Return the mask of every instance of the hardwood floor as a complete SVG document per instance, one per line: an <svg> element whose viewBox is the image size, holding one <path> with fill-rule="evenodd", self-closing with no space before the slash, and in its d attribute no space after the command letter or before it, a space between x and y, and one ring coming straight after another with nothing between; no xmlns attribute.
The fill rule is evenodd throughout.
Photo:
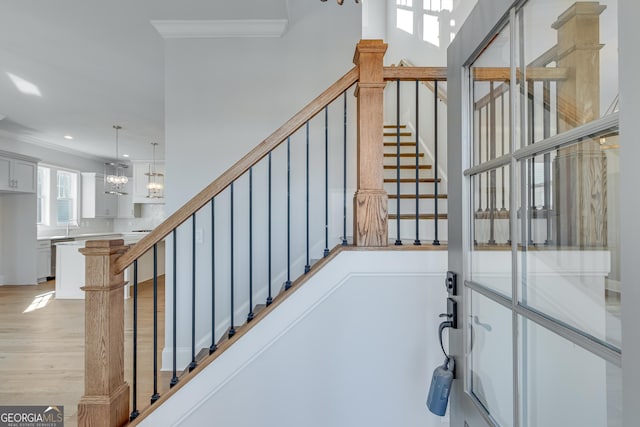
<svg viewBox="0 0 640 427"><path fill-rule="evenodd" d="M55 300L55 282L48 282L35 286L0 286L0 405L64 405L65 427L77 427L77 404L84 391L84 300ZM153 392L153 363L152 344L153 340L152 295L152 282L140 283L138 343L138 410L146 407ZM125 303L125 379L131 386L132 356L132 311L133 301L130 297ZM158 367L164 343L164 277L160 277L158 286ZM163 394L168 388L170 373L158 372L158 391Z"/></svg>

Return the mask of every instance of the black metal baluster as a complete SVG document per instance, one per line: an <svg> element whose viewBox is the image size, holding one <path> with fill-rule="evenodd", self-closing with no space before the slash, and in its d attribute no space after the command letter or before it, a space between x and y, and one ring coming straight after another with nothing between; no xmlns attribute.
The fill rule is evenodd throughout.
<svg viewBox="0 0 640 427"><path fill-rule="evenodd" d="M216 280L215 273L216 275L215 262L216 257L215 250L215 198L211 198L211 275L212 279L211 296L211 330L212 340L209 349L209 354L211 354L217 350L217 345L215 339L216 328L215 327L216 305L216 295L215 288Z"/></svg>
<svg viewBox="0 0 640 427"><path fill-rule="evenodd" d="M192 216L192 312L192 316L191 346L191 353L192 359L189 365L189 373L197 366L195 350L195 339L196 317L196 216L195 212Z"/></svg>
<svg viewBox="0 0 640 427"><path fill-rule="evenodd" d="M496 186L496 170L492 169L489 173L487 178L489 182L489 191L488 195L489 201L489 222L490 228L488 245L496 245L495 236L495 216L496 194L495 188ZM490 149L489 160L492 160L496 158L496 99L495 95L494 82L490 81L490 107L488 111L489 117L489 144Z"/></svg>
<svg viewBox="0 0 640 427"><path fill-rule="evenodd" d="M230 309L230 328L228 334L228 339L234 336L236 332L234 324L234 184L233 181L230 185Z"/></svg>
<svg viewBox="0 0 640 427"><path fill-rule="evenodd" d="M400 79L396 79L396 84L396 153L396 214L397 218L396 222L397 230L397 237L394 245L403 245L400 236L400 201L400 186L401 182L400 169L400 102Z"/></svg>
<svg viewBox="0 0 640 427"><path fill-rule="evenodd" d="M534 245L532 233L532 220L535 213L534 199L535 187L535 156L526 161L528 168L528 175L527 177L528 181L527 202L528 207L527 222L528 245ZM530 145L534 144L535 137L534 120L534 88L532 83L527 86L530 88L528 95L527 94L529 107L528 112L528 119L529 123L528 130L529 143Z"/></svg>
<svg viewBox="0 0 640 427"><path fill-rule="evenodd" d="M477 157L478 164L481 164L483 160L482 161L483 133L483 113L483 107L479 107L478 112L478 134ZM478 205L477 214L481 214L483 212L482 203L482 187L483 189L482 180L482 173L476 175L478 180ZM480 219L480 215L476 215L476 218Z"/></svg>
<svg viewBox="0 0 640 427"><path fill-rule="evenodd" d="M438 176L438 82L436 79L434 82L434 240L432 245L439 246L440 242L438 238L438 232L439 228L438 223L439 218L438 201L439 197Z"/></svg>
<svg viewBox="0 0 640 427"><path fill-rule="evenodd" d="M289 290L292 284L291 279L290 271L291 249L291 207L290 203L291 199L291 180L290 173L291 169L290 160L290 137L287 138L287 280L285 283L285 290Z"/></svg>
<svg viewBox="0 0 640 427"><path fill-rule="evenodd" d="M346 235L347 231L347 209L346 204L347 182L347 94L345 90L344 95L344 129L343 166L343 178L344 182L343 191L343 232L342 245L344 246L348 244Z"/></svg>
<svg viewBox="0 0 640 427"><path fill-rule="evenodd" d="M500 126L502 134L502 155L505 155L505 112L504 108L505 104L504 101L505 97L504 92L501 96L501 126ZM501 210L502 212L506 211L505 202L505 168L503 165L501 168L501 188L502 186L501 193Z"/></svg>
<svg viewBox="0 0 640 427"><path fill-rule="evenodd" d="M328 209L329 211L328 202L328 105L325 109L325 246L323 254L324 257L328 256L329 252L328 243Z"/></svg>
<svg viewBox="0 0 640 427"><path fill-rule="evenodd" d="M160 396L158 392L158 357L157 353L158 341L158 294L157 271L157 244L154 244L153 249L153 394L150 400L151 405L159 399Z"/></svg>
<svg viewBox="0 0 640 427"><path fill-rule="evenodd" d="M271 165L272 154L273 153L269 152L268 159L268 296L266 302L267 307L273 302L272 293L271 281L272 273L272 206L272 190L271 186L272 172L272 163Z"/></svg>
<svg viewBox="0 0 640 427"><path fill-rule="evenodd" d="M310 271L310 265L309 242L309 123L307 120L306 125L306 263L304 269L305 274Z"/></svg>
<svg viewBox="0 0 640 427"><path fill-rule="evenodd" d="M132 411L129 418L131 422L140 415L137 409L137 340L138 318L138 262L136 259L133 264L133 367L132 371L133 376L132 381Z"/></svg>
<svg viewBox="0 0 640 427"><path fill-rule="evenodd" d="M491 126L490 119L491 121L490 110L490 104L487 104L486 109L486 138L485 140L486 144L485 149L486 147L486 158L485 156L486 161L490 161L490 149L491 141L490 132ZM488 212L490 209L490 183L489 174L487 174L486 179L486 192L485 196L486 202L486 207L485 212Z"/></svg>
<svg viewBox="0 0 640 427"><path fill-rule="evenodd" d="M176 315L177 307L177 233L175 228L172 232L173 246L173 287L172 291L173 297L172 306L173 310L172 315L172 331L173 339L172 362L172 378L170 382L170 387L174 386L178 383L179 379L177 376L177 354L176 356L177 348L177 313Z"/></svg>
<svg viewBox="0 0 640 427"><path fill-rule="evenodd" d="M252 177L252 167L249 170L249 312L247 316L247 323L254 319L253 304L253 223L252 219L253 215L253 208L252 185L253 178Z"/></svg>
<svg viewBox="0 0 640 427"><path fill-rule="evenodd" d="M419 182L420 184L419 175L419 152L418 148L419 144L419 105L419 81L416 80L415 100L416 118L415 130L416 134L415 149L415 222L416 234L414 242L414 245L422 245L419 236L419 218L420 214L419 203Z"/></svg>
<svg viewBox="0 0 640 427"><path fill-rule="evenodd" d="M546 224L546 238L544 244L549 245L552 240L551 235L552 231L551 222L551 194L550 190L551 172L551 156L549 152L545 153L543 158L544 163L543 170L544 177L543 210L545 214ZM543 137L545 140L550 137L551 113L551 88L551 84L548 80L543 83L543 103L544 107L543 112Z"/></svg>

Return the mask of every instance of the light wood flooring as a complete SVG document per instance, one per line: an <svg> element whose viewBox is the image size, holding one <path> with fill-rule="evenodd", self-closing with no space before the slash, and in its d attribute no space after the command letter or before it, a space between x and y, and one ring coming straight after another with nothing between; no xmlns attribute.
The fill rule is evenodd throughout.
<svg viewBox="0 0 640 427"><path fill-rule="evenodd" d="M84 300L55 300L55 283L51 281L35 286L0 286L0 405L64 405L65 427L77 427L77 404L84 391ZM138 345L138 410L146 407L153 392L153 349L152 282L140 283ZM125 379L131 386L132 357L132 315L133 298L125 301ZM164 277L160 277L158 289L158 367L164 343ZM168 388L170 373L158 372L158 391L163 394Z"/></svg>

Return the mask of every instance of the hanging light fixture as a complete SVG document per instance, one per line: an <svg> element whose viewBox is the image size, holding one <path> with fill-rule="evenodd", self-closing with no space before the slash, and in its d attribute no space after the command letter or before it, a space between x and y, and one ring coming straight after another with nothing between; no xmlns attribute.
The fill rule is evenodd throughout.
<svg viewBox="0 0 640 427"><path fill-rule="evenodd" d="M153 142L151 144L153 147L153 157L152 164L149 165L149 170L146 174L148 181L146 186L148 191L147 198L160 198L164 197L163 193L164 187L164 174L156 171L156 147L159 143Z"/></svg>
<svg viewBox="0 0 640 427"><path fill-rule="evenodd" d="M116 162L105 162L105 179L104 177L105 185L105 193L119 196L128 194L125 191L125 186L128 182L128 178L123 171L128 168L128 165L118 162L119 158L119 130L123 128L118 125L113 125L116 135Z"/></svg>

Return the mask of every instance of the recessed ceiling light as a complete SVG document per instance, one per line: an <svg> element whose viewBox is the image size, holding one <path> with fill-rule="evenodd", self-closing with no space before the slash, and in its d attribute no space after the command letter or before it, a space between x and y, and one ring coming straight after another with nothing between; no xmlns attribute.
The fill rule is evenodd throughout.
<svg viewBox="0 0 640 427"><path fill-rule="evenodd" d="M129 154L123 154L122 156L126 158L130 157L129 156Z"/></svg>
<svg viewBox="0 0 640 427"><path fill-rule="evenodd" d="M74 138L70 135L64 135L64 138L68 140L72 140Z"/></svg>

